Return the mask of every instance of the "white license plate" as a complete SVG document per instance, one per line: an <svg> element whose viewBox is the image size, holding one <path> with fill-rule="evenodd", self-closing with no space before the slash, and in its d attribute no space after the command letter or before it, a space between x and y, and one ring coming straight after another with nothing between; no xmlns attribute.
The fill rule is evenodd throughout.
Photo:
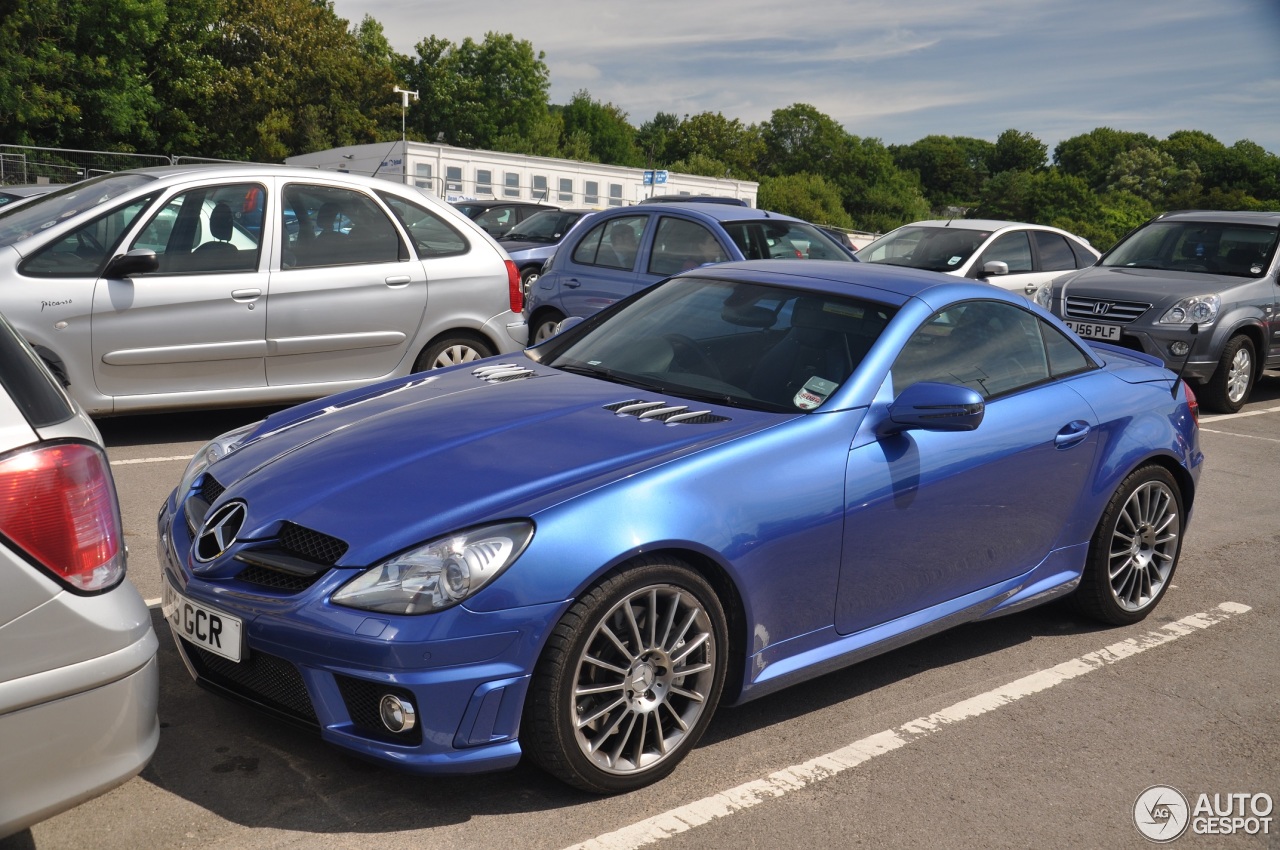
<svg viewBox="0 0 1280 850"><path fill-rule="evenodd" d="M1121 326L1068 320L1065 324L1082 337L1107 341L1115 341L1120 339L1121 333Z"/></svg>
<svg viewBox="0 0 1280 850"><path fill-rule="evenodd" d="M213 653L235 662L241 661L242 631L242 622L239 618L191 601L175 590L165 580L163 591L162 612L174 630L187 640Z"/></svg>

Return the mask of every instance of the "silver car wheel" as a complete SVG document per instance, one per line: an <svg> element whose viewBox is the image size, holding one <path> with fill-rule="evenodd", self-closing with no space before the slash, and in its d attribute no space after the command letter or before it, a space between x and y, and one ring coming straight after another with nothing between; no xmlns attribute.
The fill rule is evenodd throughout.
<svg viewBox="0 0 1280 850"><path fill-rule="evenodd" d="M439 352L432 363L430 368L441 368L482 359L485 355L468 345L459 343L447 347Z"/></svg>
<svg viewBox="0 0 1280 850"><path fill-rule="evenodd" d="M1236 404L1242 402L1249 388L1252 376L1252 364L1251 353L1248 348L1241 347L1235 354L1230 363L1227 375L1227 396L1231 403Z"/></svg>
<svg viewBox="0 0 1280 850"><path fill-rule="evenodd" d="M534 344L540 343L556 334L559 323L558 321L545 321L537 325L534 335Z"/></svg>
<svg viewBox="0 0 1280 850"><path fill-rule="evenodd" d="M717 648L711 617L692 594L665 583L642 588L626 596L597 623L575 665L573 722L578 749L598 768L607 773L623 775L649 770L674 754L709 705L709 695L714 686Z"/></svg>
<svg viewBox="0 0 1280 850"><path fill-rule="evenodd" d="M1109 552L1108 573L1114 599L1122 609L1132 612L1142 611L1158 598L1173 569L1179 549L1181 524L1179 507L1175 495L1162 480L1147 481L1133 492L1124 504L1113 531Z"/></svg>

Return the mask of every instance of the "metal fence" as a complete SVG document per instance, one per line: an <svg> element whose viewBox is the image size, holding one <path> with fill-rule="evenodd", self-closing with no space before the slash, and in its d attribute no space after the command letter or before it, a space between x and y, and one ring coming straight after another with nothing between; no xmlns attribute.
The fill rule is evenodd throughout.
<svg viewBox="0 0 1280 850"><path fill-rule="evenodd" d="M46 183L70 183L100 174L140 167L166 165L172 162L169 156L12 145L0 145L0 184L11 185Z"/></svg>

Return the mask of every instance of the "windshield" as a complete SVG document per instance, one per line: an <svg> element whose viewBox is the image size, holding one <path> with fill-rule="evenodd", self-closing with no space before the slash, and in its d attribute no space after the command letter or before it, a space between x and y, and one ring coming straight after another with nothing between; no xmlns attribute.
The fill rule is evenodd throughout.
<svg viewBox="0 0 1280 850"><path fill-rule="evenodd" d="M541 241L549 243L557 242L584 214L580 212L556 211L543 211L534 214L524 221L516 225L502 237L502 241Z"/></svg>
<svg viewBox="0 0 1280 850"><path fill-rule="evenodd" d="M853 262L853 258L830 237L815 226L804 222L780 220L758 219L738 222L723 222L721 226L736 245L746 259L817 259Z"/></svg>
<svg viewBox="0 0 1280 850"><path fill-rule="evenodd" d="M895 311L892 307L843 296L771 286L692 277L677 277L650 289L529 352L547 365L640 389L682 397L691 403L708 402L762 410L795 413L816 409L832 395L854 372Z"/></svg>
<svg viewBox="0 0 1280 850"><path fill-rule="evenodd" d="M1213 222L1173 221L1157 221L1140 228L1119 244L1099 264L1110 267L1145 268L1172 271L1206 272L1253 278L1261 276L1269 266L1277 248L1277 227Z"/></svg>
<svg viewBox="0 0 1280 850"><path fill-rule="evenodd" d="M133 173L118 173L105 175L63 187L30 201L13 205L7 209L0 206L0 245L9 245L55 225L83 211L106 203L140 186L154 181L155 177Z"/></svg>
<svg viewBox="0 0 1280 850"><path fill-rule="evenodd" d="M991 234L991 230L977 230L956 226L918 226L912 225L900 228L871 243L856 254L859 261L902 266L941 272L950 272L962 267Z"/></svg>

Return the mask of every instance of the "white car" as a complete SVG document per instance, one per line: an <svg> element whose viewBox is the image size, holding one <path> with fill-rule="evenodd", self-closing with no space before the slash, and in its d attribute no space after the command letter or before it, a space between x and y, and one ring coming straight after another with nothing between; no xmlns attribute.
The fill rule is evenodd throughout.
<svg viewBox="0 0 1280 850"><path fill-rule="evenodd" d="M157 642L148 608L125 576L126 556L118 500L99 433L14 330L0 316L0 837L13 834L127 781L149 762L159 740Z"/></svg>
<svg viewBox="0 0 1280 850"><path fill-rule="evenodd" d="M918 268L974 279L980 279L1030 298L1044 284L1066 272L1093 265L1101 255L1085 239L1063 230L1036 224L980 219L956 219L919 221L893 230L855 253L860 261Z"/></svg>
<svg viewBox="0 0 1280 850"><path fill-rule="evenodd" d="M90 415L188 407L253 405L299 401L439 366L521 350L527 340L518 270L493 239L454 208L415 188L390 181L288 166L204 165L122 171L63 187L0 215L0 313L4 313Z"/></svg>

